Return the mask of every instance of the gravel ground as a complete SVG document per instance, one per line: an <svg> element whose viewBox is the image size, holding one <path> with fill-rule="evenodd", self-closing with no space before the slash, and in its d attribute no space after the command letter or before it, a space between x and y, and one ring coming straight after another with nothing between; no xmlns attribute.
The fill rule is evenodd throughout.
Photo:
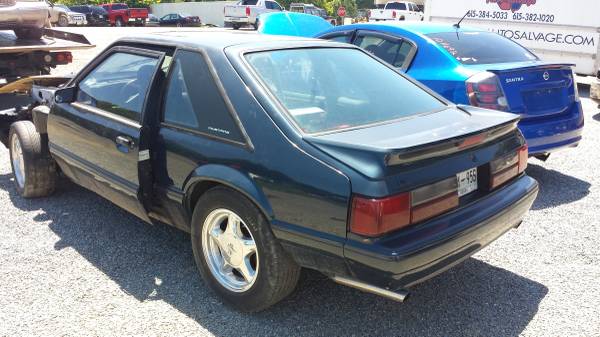
<svg viewBox="0 0 600 337"><path fill-rule="evenodd" d="M531 159L527 172L541 183L541 191L535 205L520 228L512 231L465 263L413 289L410 299L402 304L338 285L313 272L307 272L293 295L268 311L257 314L240 314L226 307L209 292L196 272L188 235L170 227L149 226L92 193L64 180L52 198L26 200L17 196L11 177L8 150L0 148L0 224L3 228L0 248L0 335L160 335L245 336L319 335L474 336L600 336L600 223L597 208L600 203L600 179L594 170L600 162L600 112L591 100L583 98L587 123L581 147L561 152L544 163ZM121 31L106 29L80 29L102 48ZM98 53L99 48L75 54L75 69Z"/></svg>

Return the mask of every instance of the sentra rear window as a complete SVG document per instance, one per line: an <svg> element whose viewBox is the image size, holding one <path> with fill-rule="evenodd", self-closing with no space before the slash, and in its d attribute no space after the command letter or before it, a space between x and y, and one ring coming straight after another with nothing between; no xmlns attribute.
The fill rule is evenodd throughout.
<svg viewBox="0 0 600 337"><path fill-rule="evenodd" d="M444 49L460 62L467 65L500 63L521 62L537 60L537 57L526 49L511 40L491 32L449 32L445 33L441 33L427 34L430 38Z"/></svg>
<svg viewBox="0 0 600 337"><path fill-rule="evenodd" d="M398 73L360 50L341 48L313 48L309 49L293 49L257 52L246 55L247 60L270 91L282 104L300 129L306 133L315 133L344 129L395 120L419 114L443 109L445 104Z"/></svg>

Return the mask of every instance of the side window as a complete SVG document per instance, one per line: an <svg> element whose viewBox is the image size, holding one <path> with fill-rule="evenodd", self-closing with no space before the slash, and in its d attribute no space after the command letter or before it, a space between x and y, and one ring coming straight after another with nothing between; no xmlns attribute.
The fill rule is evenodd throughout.
<svg viewBox="0 0 600 337"><path fill-rule="evenodd" d="M400 40L395 41L386 39L378 36L364 35L359 35L355 40L354 44L362 48L392 65L399 68L403 66L407 58L410 54L413 48L411 44Z"/></svg>
<svg viewBox="0 0 600 337"><path fill-rule="evenodd" d="M208 65L201 54L189 51L178 51L175 56L171 65L171 72L164 103L163 119L166 123L191 129L214 136L238 142L244 142L243 136L229 110L210 72Z"/></svg>
<svg viewBox="0 0 600 337"><path fill-rule="evenodd" d="M111 55L93 70L80 82L77 97L77 102L92 106L133 120L138 121L142 110L145 97L157 65L158 59L146 56L119 52Z"/></svg>
<svg viewBox="0 0 600 337"><path fill-rule="evenodd" d="M265 1L265 8L268 9L273 9L272 2L268 1Z"/></svg>

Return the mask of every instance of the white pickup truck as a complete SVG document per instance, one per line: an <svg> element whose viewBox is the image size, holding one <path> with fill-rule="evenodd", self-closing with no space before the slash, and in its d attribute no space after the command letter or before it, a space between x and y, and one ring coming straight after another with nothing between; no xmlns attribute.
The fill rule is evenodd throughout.
<svg viewBox="0 0 600 337"><path fill-rule="evenodd" d="M252 25L256 30L258 27L258 22L257 18L260 14L265 13L285 10L276 1L268 0L241 0L235 5L229 5L224 7L224 18L225 26L231 26L235 29L238 29L243 26L248 25Z"/></svg>
<svg viewBox="0 0 600 337"><path fill-rule="evenodd" d="M368 14L370 22L379 21L423 21L424 15L416 4L412 2L398 1L388 1L383 9L371 9Z"/></svg>

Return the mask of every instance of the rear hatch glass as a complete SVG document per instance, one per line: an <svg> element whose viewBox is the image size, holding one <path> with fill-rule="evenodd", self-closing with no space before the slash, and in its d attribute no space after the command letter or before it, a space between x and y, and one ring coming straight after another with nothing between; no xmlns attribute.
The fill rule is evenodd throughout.
<svg viewBox="0 0 600 337"><path fill-rule="evenodd" d="M286 109L289 116L299 129L310 134L351 128L393 121L415 115L444 109L446 104L390 68L358 49L336 48L313 48L309 49L290 49L248 53L246 58L261 80L269 90Z"/></svg>

